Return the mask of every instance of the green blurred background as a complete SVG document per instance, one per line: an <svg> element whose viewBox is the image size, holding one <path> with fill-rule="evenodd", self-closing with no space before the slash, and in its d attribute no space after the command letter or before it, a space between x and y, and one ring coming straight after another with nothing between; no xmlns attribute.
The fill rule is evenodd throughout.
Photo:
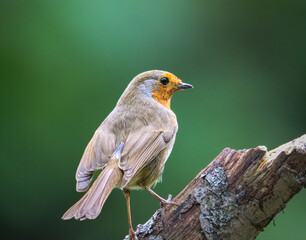
<svg viewBox="0 0 306 240"><path fill-rule="evenodd" d="M194 85L195 89L177 93L172 100L172 108L176 112L180 127L174 149L165 169L163 183L156 186L155 191L166 198L168 193L176 194L225 147L240 149L264 145L271 149L306 133L305 95L306 85L306 0L250 1L143 1L102 1L16 0L4 1L0 3L1 105L1 163L1 199L1 235L8 239L122 239L128 232L125 200L121 191L115 189L108 199L100 216L95 221L61 221L61 215L83 195L75 191L74 175L83 151L95 130L113 108L117 100L131 79L137 74L146 70L159 69L173 72L184 81ZM292 199L283 213L276 217L276 227L271 223L257 239L306 239L306 192L302 191ZM158 201L145 191L133 191L131 200L134 226L145 222L159 206Z"/></svg>

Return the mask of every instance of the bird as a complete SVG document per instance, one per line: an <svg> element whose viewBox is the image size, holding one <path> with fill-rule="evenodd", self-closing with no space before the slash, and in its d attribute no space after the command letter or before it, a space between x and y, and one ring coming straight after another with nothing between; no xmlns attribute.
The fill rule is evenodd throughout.
<svg viewBox="0 0 306 240"><path fill-rule="evenodd" d="M65 220L73 218L81 220L90 219L94 219L99 215L106 200L114 188L120 188L123 192L126 199L127 207L130 239L137 239L137 233L133 230L130 205L130 190L139 189L144 189L148 191L159 200L162 207L169 204L180 205L169 198L166 200L154 192L151 187L161 180L165 164L172 150L178 129L177 117L170 107L171 99L174 93L180 90L193 88L192 85L185 83L173 74L169 72L160 70L151 70L139 74L133 78L119 99L115 107L98 128L86 147L79 164L75 175L76 181L76 189L79 193L87 191L82 198L66 211L62 218ZM90 184L93 178L95 171L102 170L90 188Z"/></svg>

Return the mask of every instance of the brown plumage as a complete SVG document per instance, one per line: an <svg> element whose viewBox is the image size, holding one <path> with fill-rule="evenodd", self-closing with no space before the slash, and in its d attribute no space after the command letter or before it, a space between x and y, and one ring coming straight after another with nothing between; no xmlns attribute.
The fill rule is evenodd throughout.
<svg viewBox="0 0 306 240"><path fill-rule="evenodd" d="M77 191L85 191L89 188L94 172L100 169L104 169L84 196L64 214L63 219L93 219L97 217L101 211L103 205L113 188L118 187L124 190L128 205L128 209L130 230L130 238L137 238L132 228L129 203L130 189L137 189L141 188L146 189L161 201L162 204L176 204L176 203L162 199L149 188L160 179L164 168L165 163L171 152L178 127L176 117L170 108L170 102L173 93L181 89L191 88L192 86L184 83L174 75L168 72L157 70L152 70L137 75L130 83L120 98L115 108L101 124L88 144L84 152L76 173Z"/></svg>

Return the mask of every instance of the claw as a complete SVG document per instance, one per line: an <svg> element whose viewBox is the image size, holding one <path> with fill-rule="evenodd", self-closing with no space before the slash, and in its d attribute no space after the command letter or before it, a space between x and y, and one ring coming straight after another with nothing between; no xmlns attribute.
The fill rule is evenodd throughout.
<svg viewBox="0 0 306 240"><path fill-rule="evenodd" d="M162 219L163 225L167 228L165 220L166 218L165 214L165 210L167 205L173 205L178 206L181 204L172 201L172 196L170 193L167 200L161 197L152 190L147 186L143 187L148 191L155 197L160 201L160 205L161 207L160 211Z"/></svg>
<svg viewBox="0 0 306 240"><path fill-rule="evenodd" d="M172 205L179 206L180 204L173 201L172 200L172 196L170 193L167 200L166 200L162 198L160 200L161 207L164 208L168 205Z"/></svg>
<svg viewBox="0 0 306 240"><path fill-rule="evenodd" d="M132 229L130 229L129 238L129 240L133 240L131 239L136 240L138 240L137 233L138 235L138 229L136 232Z"/></svg>
<svg viewBox="0 0 306 240"><path fill-rule="evenodd" d="M160 210L162 221L164 227L168 227L166 223L166 219L165 210L168 205L173 205L177 206L181 205L177 203L172 201L171 198L172 200L172 196L170 193L167 200L166 200L162 198L160 200L160 204L161 208Z"/></svg>

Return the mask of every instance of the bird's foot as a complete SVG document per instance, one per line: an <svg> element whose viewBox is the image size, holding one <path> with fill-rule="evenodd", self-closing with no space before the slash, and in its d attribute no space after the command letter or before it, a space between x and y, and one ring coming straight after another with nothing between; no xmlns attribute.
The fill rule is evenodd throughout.
<svg viewBox="0 0 306 240"><path fill-rule="evenodd" d="M171 200L172 199L172 195L170 193L167 200L166 200L162 198L160 200L160 204L161 208L160 210L162 222L164 226L164 227L168 227L167 222L166 224L166 219L165 210L168 205L172 205L179 206L179 204Z"/></svg>
<svg viewBox="0 0 306 240"><path fill-rule="evenodd" d="M162 221L164 226L167 227L166 224L165 220L166 220L165 214L165 210L168 205L173 205L177 206L181 205L173 201L172 200L172 196L170 193L167 200L161 197L152 190L147 186L143 187L148 191L155 197L160 201L160 207L161 205L160 212Z"/></svg>
<svg viewBox="0 0 306 240"><path fill-rule="evenodd" d="M138 233L138 229L136 232L132 229L130 229L129 238L129 240L138 240L138 237L137 236L139 232Z"/></svg>
<svg viewBox="0 0 306 240"><path fill-rule="evenodd" d="M161 197L160 202L161 208L165 208L166 206L171 205L179 206L180 204L173 201L172 200L172 196L170 193L167 200L166 200L162 198Z"/></svg>

